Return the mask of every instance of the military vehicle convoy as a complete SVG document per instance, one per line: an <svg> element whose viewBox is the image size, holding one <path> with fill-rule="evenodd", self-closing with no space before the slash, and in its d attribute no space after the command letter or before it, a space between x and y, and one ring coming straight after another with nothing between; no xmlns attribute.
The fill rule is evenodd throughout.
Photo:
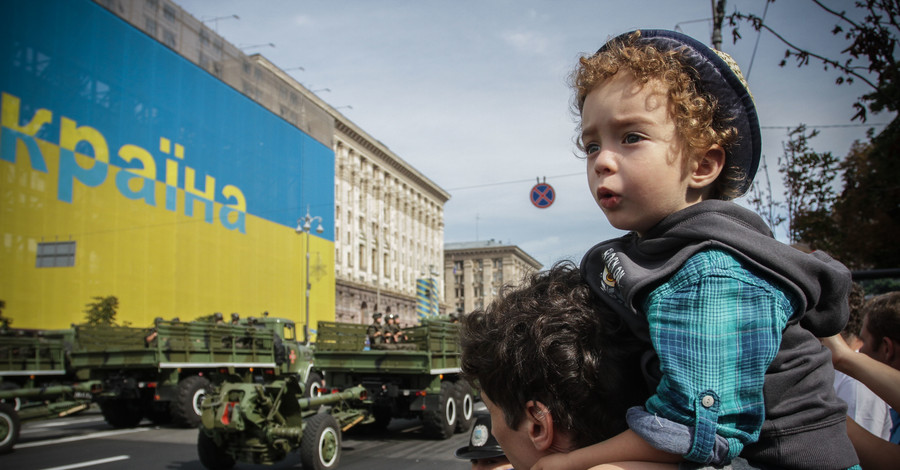
<svg viewBox="0 0 900 470"><path fill-rule="evenodd" d="M420 325L402 330L408 338L407 345L414 345L412 349L365 349L366 329L364 325L330 322L319 322L315 356L315 370L323 371L330 387L340 389L360 384L367 389L370 400L368 405L376 426L386 427L392 418L421 419L426 432L434 437L444 439L451 437L454 432L467 432L473 424L474 397L472 387L460 378L460 357L458 325L445 320L427 319Z"/></svg>
<svg viewBox="0 0 900 470"><path fill-rule="evenodd" d="M302 395L318 395L322 379L312 371L312 349L297 341L295 324L289 320L263 316L244 319L237 324L216 323L211 321L180 322L157 319L152 328L77 325L70 329L53 331L9 330L0 333L0 410L0 452L7 439L12 448L20 420L52 417L61 407L65 411L93 402L97 402L106 421L114 427L134 427L145 417L156 423L171 422L179 426L196 427L200 424L201 404L212 383L222 376L252 376L259 380L264 376L291 377L303 386Z"/></svg>
<svg viewBox="0 0 900 470"><path fill-rule="evenodd" d="M358 425L386 426L393 417L421 417L428 433L439 438L448 438L456 431L465 432L472 426L474 402L471 387L459 378L458 326L445 321L429 320L419 326L403 330L413 347L406 349L365 349L366 327L358 324L319 322L314 360L315 369L326 377L332 393L304 399L302 383L295 375L255 377L249 374L224 374L202 404L201 428L198 437L198 452L202 464L210 470L229 469L238 461L256 464L273 464L285 458L288 453L299 449L303 469L334 469L340 461L342 432ZM326 410L315 411L320 405L329 405Z"/></svg>

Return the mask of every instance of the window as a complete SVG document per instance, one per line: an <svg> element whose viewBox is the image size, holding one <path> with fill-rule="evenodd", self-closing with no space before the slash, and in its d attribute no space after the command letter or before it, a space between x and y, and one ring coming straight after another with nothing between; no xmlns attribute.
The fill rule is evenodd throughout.
<svg viewBox="0 0 900 470"><path fill-rule="evenodd" d="M72 267L75 263L76 242L72 241L68 242L54 242L38 243L37 250L36 267L40 268L47 267Z"/></svg>
<svg viewBox="0 0 900 470"><path fill-rule="evenodd" d="M151 36L156 36L157 32L157 24L155 20L150 18L145 17L145 28L147 33Z"/></svg>
<svg viewBox="0 0 900 470"><path fill-rule="evenodd" d="M174 7L170 5L167 4L163 6L163 12L165 19L171 21L175 21L176 15Z"/></svg>
<svg viewBox="0 0 900 470"><path fill-rule="evenodd" d="M176 39L175 34L171 31L167 29L163 28L163 43L173 49L176 47Z"/></svg>

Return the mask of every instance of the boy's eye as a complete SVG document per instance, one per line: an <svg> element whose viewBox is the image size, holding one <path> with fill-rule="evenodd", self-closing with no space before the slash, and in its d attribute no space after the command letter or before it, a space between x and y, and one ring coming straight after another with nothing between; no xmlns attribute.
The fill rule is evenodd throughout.
<svg viewBox="0 0 900 470"><path fill-rule="evenodd" d="M595 143L588 143L584 148L586 154L590 155L596 152L600 149L599 145Z"/></svg>
<svg viewBox="0 0 900 470"><path fill-rule="evenodd" d="M632 133L626 135L623 140L623 143L628 144L635 144L643 140L643 137L637 134Z"/></svg>

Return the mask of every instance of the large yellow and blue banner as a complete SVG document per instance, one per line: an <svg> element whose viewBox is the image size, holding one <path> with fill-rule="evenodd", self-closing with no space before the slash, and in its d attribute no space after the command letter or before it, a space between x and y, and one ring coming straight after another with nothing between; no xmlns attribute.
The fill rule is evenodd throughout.
<svg viewBox="0 0 900 470"><path fill-rule="evenodd" d="M85 305L94 297L113 295L119 298L119 321L148 325L154 317L190 319L215 312L259 315L265 312L304 321L306 251L310 251L311 322L334 319L334 151L90 0L45 0L38 2L4 2L0 7L0 272L0 298L6 305L3 315L20 328L59 328L83 321ZM324 233L299 237L294 228L307 209L321 220Z"/></svg>

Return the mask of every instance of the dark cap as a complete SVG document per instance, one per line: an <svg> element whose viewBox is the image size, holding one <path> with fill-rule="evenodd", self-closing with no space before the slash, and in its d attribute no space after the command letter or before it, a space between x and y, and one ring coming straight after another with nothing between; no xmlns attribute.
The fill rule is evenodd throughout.
<svg viewBox="0 0 900 470"><path fill-rule="evenodd" d="M504 452L497 441L491 433L491 419L489 414L479 413L471 432L468 446L457 449L454 455L460 459L485 459L505 456Z"/></svg>
<svg viewBox="0 0 900 470"><path fill-rule="evenodd" d="M235 321L239 320L239 314L237 313L232 313L231 316L231 320L234 321Z"/></svg>
<svg viewBox="0 0 900 470"><path fill-rule="evenodd" d="M392 313L388 313L386 318L389 319L396 319L397 317L398 316Z"/></svg>
<svg viewBox="0 0 900 470"><path fill-rule="evenodd" d="M683 52L681 56L685 63L695 71L694 78L700 92L709 94L717 99L717 108L716 119L723 118L738 130L738 139L726 151L726 167L738 167L744 174L745 178L735 184L734 188L740 196L744 194L750 187L757 171L761 153L761 138L757 112L747 84L736 63L728 54L713 49L691 37L674 31L665 30L641 29L638 42L650 42L660 50L665 51L679 49ZM618 42L626 42L635 30L613 38L600 48L599 53L607 49L609 45Z"/></svg>
<svg viewBox="0 0 900 470"><path fill-rule="evenodd" d="M382 313L378 312L376 312L372 314L372 318L375 319L379 319L382 317Z"/></svg>

